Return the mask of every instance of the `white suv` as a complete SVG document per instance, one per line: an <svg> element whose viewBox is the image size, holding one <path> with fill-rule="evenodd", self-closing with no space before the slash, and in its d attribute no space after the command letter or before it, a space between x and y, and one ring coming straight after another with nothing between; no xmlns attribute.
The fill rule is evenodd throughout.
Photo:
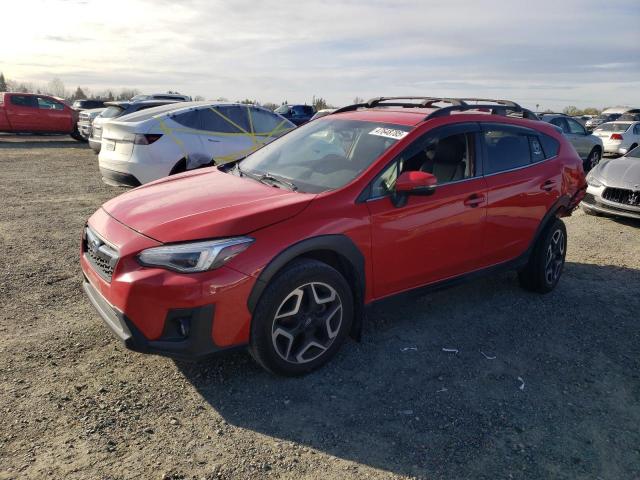
<svg viewBox="0 0 640 480"><path fill-rule="evenodd" d="M197 102L183 102L153 108L123 116L104 125L102 136L102 146L99 157L99 167L105 183L120 186L138 186L169 175L205 166L224 163L242 158L295 127L293 123L279 115L257 106L240 104Z"/></svg>

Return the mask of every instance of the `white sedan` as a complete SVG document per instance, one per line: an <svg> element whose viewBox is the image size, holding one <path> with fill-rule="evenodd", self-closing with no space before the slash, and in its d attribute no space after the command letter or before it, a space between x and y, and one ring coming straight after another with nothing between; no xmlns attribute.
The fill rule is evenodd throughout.
<svg viewBox="0 0 640 480"><path fill-rule="evenodd" d="M278 114L254 105L198 102L183 102L152 108L127 115L104 124L102 136L102 146L99 156L99 167L105 183L120 186L138 186L169 175L201 167L233 161L244 157L269 142L294 128L294 124Z"/></svg>
<svg viewBox="0 0 640 480"><path fill-rule="evenodd" d="M616 121L603 124L598 127L593 131L593 135L598 136L602 140L605 154L623 155L639 145L640 145L640 121Z"/></svg>

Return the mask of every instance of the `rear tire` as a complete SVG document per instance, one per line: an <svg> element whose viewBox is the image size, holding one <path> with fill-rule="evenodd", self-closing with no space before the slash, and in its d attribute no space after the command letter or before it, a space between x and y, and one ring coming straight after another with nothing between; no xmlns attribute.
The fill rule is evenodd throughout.
<svg viewBox="0 0 640 480"><path fill-rule="evenodd" d="M586 173L598 165L602 157L602 152L598 147L594 147L587 158L587 159L584 163L584 169Z"/></svg>
<svg viewBox="0 0 640 480"><path fill-rule="evenodd" d="M252 321L249 351L258 364L272 373L288 376L299 376L321 367L335 355L351 329L354 313L352 292L344 277L335 269L324 263L309 259L300 259L293 262L275 277L269 284L262 295L255 309Z"/></svg>
<svg viewBox="0 0 640 480"><path fill-rule="evenodd" d="M562 273L565 261L566 254L567 240L566 228L563 222L559 219L555 219L543 232L537 240L530 258L526 266L518 272L518 276L520 284L523 288L540 293L547 293L553 290L557 284Z"/></svg>
<svg viewBox="0 0 640 480"><path fill-rule="evenodd" d="M185 158L183 158L177 162L171 170L169 174L170 175L174 175L176 174L185 172L186 170L187 163Z"/></svg>

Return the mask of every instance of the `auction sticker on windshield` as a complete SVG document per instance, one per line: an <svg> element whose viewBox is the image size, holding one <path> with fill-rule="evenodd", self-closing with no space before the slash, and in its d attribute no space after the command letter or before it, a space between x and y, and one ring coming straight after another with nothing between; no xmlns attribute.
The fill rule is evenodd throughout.
<svg viewBox="0 0 640 480"><path fill-rule="evenodd" d="M399 140L406 136L409 133L404 131L390 128L378 127L369 132L370 135L375 135L394 139Z"/></svg>

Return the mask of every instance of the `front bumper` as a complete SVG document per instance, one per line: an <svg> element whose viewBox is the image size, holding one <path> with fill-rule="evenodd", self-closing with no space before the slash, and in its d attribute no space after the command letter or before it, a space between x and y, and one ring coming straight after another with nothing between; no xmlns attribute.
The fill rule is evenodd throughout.
<svg viewBox="0 0 640 480"><path fill-rule="evenodd" d="M101 140L94 139L96 138L94 137L89 137L88 142L90 147L96 154L100 153L101 147Z"/></svg>
<svg viewBox="0 0 640 480"><path fill-rule="evenodd" d="M124 344L129 349L143 353L152 353L184 360L195 360L206 357L217 352L226 349L217 347L212 340L212 327L214 315L214 305L188 309L176 309L169 312L165 321L165 325L162 336L156 340L148 340L128 317L116 308L111 305L85 277L83 284L83 288L87 296L100 315L105 324Z"/></svg>
<svg viewBox="0 0 640 480"><path fill-rule="evenodd" d="M132 230L111 217L106 211L100 209L89 220L90 229L116 251L114 264L108 275L90 258L87 241L83 240L80 261L85 281L83 289L109 328L131 349L181 358L198 358L220 350L246 345L249 340L251 316L247 306L247 299L255 282L255 277L246 275L225 266L204 273L182 274L164 269L141 266L136 258L139 251L162 244Z"/></svg>
<svg viewBox="0 0 640 480"><path fill-rule="evenodd" d="M627 218L640 219L640 208L630 205L605 200L602 196L605 187L593 187L589 186L587 192L580 205L583 209L607 215L627 217Z"/></svg>

